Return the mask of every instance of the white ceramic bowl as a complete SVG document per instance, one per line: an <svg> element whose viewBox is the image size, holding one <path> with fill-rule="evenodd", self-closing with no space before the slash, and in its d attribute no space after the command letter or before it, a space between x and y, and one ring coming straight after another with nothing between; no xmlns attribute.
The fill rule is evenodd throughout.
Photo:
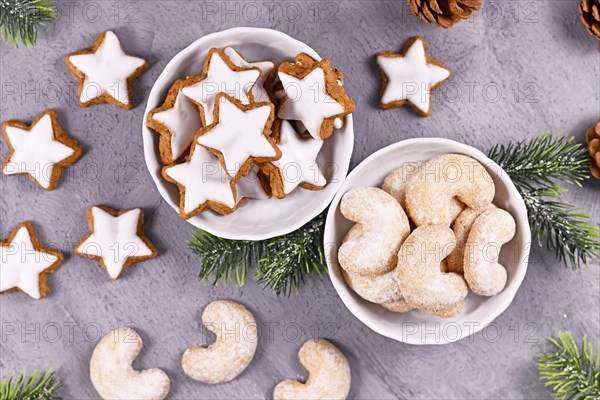
<svg viewBox="0 0 600 400"><path fill-rule="evenodd" d="M191 224L218 236L231 239L260 240L286 234L299 228L323 211L331 201L347 175L354 139L352 115L347 115L343 128L338 130L324 143L317 160L329 182L325 188L319 191L313 191L298 189L284 199L273 199L247 202L232 214L224 216L209 211L188 219ZM158 147L158 135L146 126L146 119L149 112L161 104L171 84L177 79L201 72L203 62L210 49L214 47L220 48L231 46L242 53L249 60L271 60L277 63L293 59L299 52L304 52L316 59L321 59L317 53L307 45L281 32L269 29L255 28L234 28L202 37L176 55L167 65L156 81L150 93L143 120L142 131L146 165L161 195L174 210L178 210L179 194L176 186L167 182L161 174L162 165L159 158Z"/></svg>
<svg viewBox="0 0 600 400"><path fill-rule="evenodd" d="M380 150L370 156L351 171L331 204L325 226L324 243L330 277L337 292L348 309L362 322L378 333L396 340L412 344L443 344L459 340L483 329L509 306L524 278L527 267L531 237L525 204L508 175L495 163L475 148L450 140L439 138L424 138L404 140ZM342 216L339 209L339 203L344 193L355 187L368 186L381 187L384 179L390 172L405 162L424 161L444 153L458 153L470 156L482 163L494 179L496 187L495 204L511 213L515 220L517 228L515 237L502 248L500 261L508 270L508 280L505 289L498 295L485 298L469 293L463 313L453 318L443 319L421 311L413 311L406 313L393 313L376 304L366 301L353 292L344 279L337 261L337 250L341 244L344 236L353 224ZM493 327L488 334L490 341L498 334L497 327Z"/></svg>

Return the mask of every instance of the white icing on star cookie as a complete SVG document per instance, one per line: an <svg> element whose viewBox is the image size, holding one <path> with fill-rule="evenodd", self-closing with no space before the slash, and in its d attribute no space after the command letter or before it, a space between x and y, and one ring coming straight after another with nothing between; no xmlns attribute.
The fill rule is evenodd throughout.
<svg viewBox="0 0 600 400"><path fill-rule="evenodd" d="M201 129L197 138L197 143L203 146L218 156L223 164L227 173L233 178L244 175L254 163L266 162L278 159L281 154L277 146L272 143L268 137L274 117L274 107L272 103L255 103L245 106L239 101L221 92L216 98L215 123L207 128Z"/></svg>
<svg viewBox="0 0 600 400"><path fill-rule="evenodd" d="M318 62L301 52L296 58L294 63L283 63L279 68L278 75L286 95L282 100L278 112L278 117L285 120L297 120L302 122L306 129L314 139L324 139L330 136L334 129L343 126L340 118L354 111L354 103L347 95L343 87L340 72L332 69L329 61L325 59Z"/></svg>
<svg viewBox="0 0 600 400"><path fill-rule="evenodd" d="M159 132L161 136L160 149L161 159L165 165L173 162L183 154L190 146L194 140L195 133L203 126L197 106L186 97L181 90L184 84L184 80L178 80L170 89L162 106L152 111L148 117L148 126Z"/></svg>
<svg viewBox="0 0 600 400"><path fill-rule="evenodd" d="M271 101L267 88L270 84L274 76L275 68L275 63L268 61L259 61L249 62L245 60L241 54L231 47L227 47L223 51L236 66L246 68L258 67L261 72L259 77L253 86L251 91L254 102L258 102Z"/></svg>
<svg viewBox="0 0 600 400"><path fill-rule="evenodd" d="M264 170L270 175L274 196L281 198L288 195L299 186L312 189L319 189L326 185L327 182L316 162L316 158L323 144L323 140L307 139L300 138L290 123L284 119L281 123L279 140L278 145L282 154L281 158L263 166Z"/></svg>
<svg viewBox="0 0 600 400"><path fill-rule="evenodd" d="M250 169L247 175L238 180L236 186L236 198L238 204L243 199L265 200L270 197L263 187L258 174L260 170L257 165L253 165Z"/></svg>
<svg viewBox="0 0 600 400"><path fill-rule="evenodd" d="M431 102L431 92L450 76L450 70L437 60L427 56L425 42L418 36L409 40L399 55L388 51L378 54L377 60L383 79L381 102L380 106L384 109L399 107L408 102L416 112L424 116L429 115Z"/></svg>
<svg viewBox="0 0 600 400"><path fill-rule="evenodd" d="M24 222L15 228L6 241L0 242L0 293L19 290L38 300L50 292L47 282L47 275L55 270L62 263L64 258L63 253L43 247L39 242L30 223Z"/></svg>
<svg viewBox="0 0 600 400"><path fill-rule="evenodd" d="M244 104L248 104L252 99L248 97L262 72L256 67L248 68L237 67L221 50L214 48L210 50L201 75L188 78L185 86L182 90L185 95L200 107L204 127L213 124L215 103L217 94L223 92L239 100Z"/></svg>
<svg viewBox="0 0 600 400"><path fill-rule="evenodd" d="M4 162L2 172L6 175L16 175L27 174L44 189L51 190L55 188L64 168L75 162L80 156L82 152L81 148L76 141L71 138L63 131L58 122L56 113L51 110L47 110L35 119L32 124L28 126L17 121L8 121L3 124L3 134L11 149L10 153Z"/></svg>
<svg viewBox="0 0 600 400"><path fill-rule="evenodd" d="M233 211L236 205L235 191L231 179L224 170L218 158L197 143L185 162L181 164L176 164L163 168L163 176L169 181L177 185L180 191L180 202L179 211L181 218L187 219L208 209L216 211L222 214L227 214Z"/></svg>
<svg viewBox="0 0 600 400"><path fill-rule="evenodd" d="M75 247L75 253L80 256L94 259L106 269L112 280L117 279L126 268L135 263L156 257L158 253L154 246L145 235L143 229L143 211L138 208L128 210L116 211L104 206L93 206L88 211L88 222L92 232L83 238Z"/></svg>
<svg viewBox="0 0 600 400"><path fill-rule="evenodd" d="M128 109L132 109L131 92L133 79L138 76L149 66L144 59L125 54L116 35L110 30L99 35L96 39L93 48L77 51L67 56L66 61L70 71L80 82L79 91L80 105L84 107L100 103L110 103Z"/></svg>

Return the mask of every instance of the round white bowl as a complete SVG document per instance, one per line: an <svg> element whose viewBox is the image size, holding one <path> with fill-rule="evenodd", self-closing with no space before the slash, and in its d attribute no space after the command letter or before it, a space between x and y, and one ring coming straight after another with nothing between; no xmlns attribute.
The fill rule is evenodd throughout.
<svg viewBox="0 0 600 400"><path fill-rule="evenodd" d="M332 202L327 217L324 235L324 243L329 273L333 284L343 303L357 318L377 333L399 341L411 344L443 344L456 341L482 330L509 306L522 282L526 273L531 241L531 234L524 202L508 175L495 163L478 150L470 146L446 139L438 138L407 139L384 148L371 155L352 170ZM390 172L405 162L425 161L435 156L447 153L458 153L473 157L485 166L495 182L496 192L494 203L512 214L516 222L516 235L511 241L503 246L500 261L506 268L508 273L507 285L502 292L493 297L481 297L469 292L463 313L453 318L445 319L420 311L413 311L405 313L394 313L361 298L348 286L343 277L337 259L337 252L345 235L353 224L342 216L339 209L339 204L343 194L355 187L368 186L381 187L384 179ZM493 327L488 334L490 340L494 340L498 332L498 327Z"/></svg>
<svg viewBox="0 0 600 400"><path fill-rule="evenodd" d="M347 175L354 139L352 115L347 115L343 127L325 141L317 160L328 181L327 187L319 191L312 191L299 188L284 199L276 199L249 201L233 213L225 216L208 211L187 220L193 225L223 238L247 240L261 240L285 234L294 231L321 213L331 201ZM146 165L161 195L174 210L178 211L179 195L177 187L164 179L161 173L162 167L158 151L158 134L146 127L146 120L149 112L161 104L170 86L176 79L201 73L203 63L210 49L214 47L221 48L231 46L240 52L249 60L271 60L277 63L293 59L298 53L304 52L316 59L321 59L317 53L307 45L285 34L275 30L258 28L233 28L202 37L176 55L167 65L156 81L150 92L143 120L142 129Z"/></svg>

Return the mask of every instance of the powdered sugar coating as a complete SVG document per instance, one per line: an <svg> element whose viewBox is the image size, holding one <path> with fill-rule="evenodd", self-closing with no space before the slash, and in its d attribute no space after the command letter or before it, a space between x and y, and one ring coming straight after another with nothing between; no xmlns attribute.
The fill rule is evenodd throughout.
<svg viewBox="0 0 600 400"><path fill-rule="evenodd" d="M495 207L492 203L488 208L477 210L468 207L463 210L455 220L452 225L452 228L456 238L456 246L453 252L447 258L448 271L463 274L463 264L464 252L469 233L473 224L478 217L490 207Z"/></svg>
<svg viewBox="0 0 600 400"><path fill-rule="evenodd" d="M464 275L470 289L475 293L482 296L491 296L500 293L506 284L507 274L505 267L498 263L501 247L515 236L516 224L510 213L501 209L494 208L484 212L475 220L469 234L464 254Z"/></svg>
<svg viewBox="0 0 600 400"><path fill-rule="evenodd" d="M292 380L284 380L275 387L273 395L274 400L311 399L346 399L349 393L351 384L351 373L348 361L338 348L328 341L321 339L311 339L304 344L299 352L300 363L310 372L308 380L304 383Z"/></svg>
<svg viewBox="0 0 600 400"><path fill-rule="evenodd" d="M113 400L118 399L128 400L130 399L151 400L164 399L168 394L170 387L170 381L168 377L162 370L155 368L139 371L133 369L132 364L142 348L142 341L139 335L132 328L124 327L110 332L101 339L94 350L90 363L90 379L101 398Z"/></svg>
<svg viewBox="0 0 600 400"><path fill-rule="evenodd" d="M463 203L472 208L477 210L487 207L493 200L495 193L495 185L490 175L480 163L471 157L457 154L445 154L431 159L424 164L418 173L411 178L406 189L406 208L411 219L417 226L430 225L440 225L449 226L457 215L456 208L452 205L455 197Z"/></svg>
<svg viewBox="0 0 600 400"><path fill-rule="evenodd" d="M460 314L464 309L465 301L463 301L459 303L454 307L448 310L440 312L435 313L433 314L441 318L450 318Z"/></svg>
<svg viewBox="0 0 600 400"><path fill-rule="evenodd" d="M400 313L408 312L414 309L414 307L403 298L397 301L395 301L385 302L380 304L381 306L390 311Z"/></svg>
<svg viewBox="0 0 600 400"><path fill-rule="evenodd" d="M364 275L354 274L343 271L344 278L350 287L360 296L366 300L375 303L394 302L402 299L399 287L395 280L395 275L394 271L389 272L379 275Z"/></svg>
<svg viewBox="0 0 600 400"><path fill-rule="evenodd" d="M454 273L445 273L441 271L441 262L455 247L454 235L451 229L438 225L429 225L419 227L413 231L403 244L398 255L398 266L396 270L396 279L400 286L400 291L407 301L419 309L436 313L444 312L454 308L465 300L467 293L467 286L462 277Z"/></svg>
<svg viewBox="0 0 600 400"><path fill-rule="evenodd" d="M191 347L186 350L182 359L182 366L185 374L196 380L210 384L224 383L232 380L242 373L251 362L256 350L258 339L256 322L253 315L242 305L233 301L219 300L211 303L206 307L202 315L202 321L206 328L216 334L216 341L207 347Z"/></svg>
<svg viewBox="0 0 600 400"><path fill-rule="evenodd" d="M357 223L360 228L357 228L356 237L345 241L340 248L338 254L338 260L342 268L351 273L365 275L381 274L392 270L396 264L398 249L410 232L408 219L403 209L392 196L380 189L371 187L354 188L343 196L340 207L341 214L348 219Z"/></svg>

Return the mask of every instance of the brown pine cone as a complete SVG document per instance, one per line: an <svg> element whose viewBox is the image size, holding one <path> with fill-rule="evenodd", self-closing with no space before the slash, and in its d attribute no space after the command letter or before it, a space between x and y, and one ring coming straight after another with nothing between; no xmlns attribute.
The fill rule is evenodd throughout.
<svg viewBox="0 0 600 400"><path fill-rule="evenodd" d="M590 167L592 175L598 179L600 179L600 119L594 127L590 128L586 133L586 140L588 144L588 152L592 159L592 162Z"/></svg>
<svg viewBox="0 0 600 400"><path fill-rule="evenodd" d="M466 19L470 17L473 11L482 9L482 0L406 0L412 12L422 21L426 23L434 23L444 28L448 28L458 22L462 19Z"/></svg>
<svg viewBox="0 0 600 400"><path fill-rule="evenodd" d="M590 34L598 38L599 42L599 52L600 50L600 0L582 0L579 6L579 10L581 14L581 19L586 28Z"/></svg>

